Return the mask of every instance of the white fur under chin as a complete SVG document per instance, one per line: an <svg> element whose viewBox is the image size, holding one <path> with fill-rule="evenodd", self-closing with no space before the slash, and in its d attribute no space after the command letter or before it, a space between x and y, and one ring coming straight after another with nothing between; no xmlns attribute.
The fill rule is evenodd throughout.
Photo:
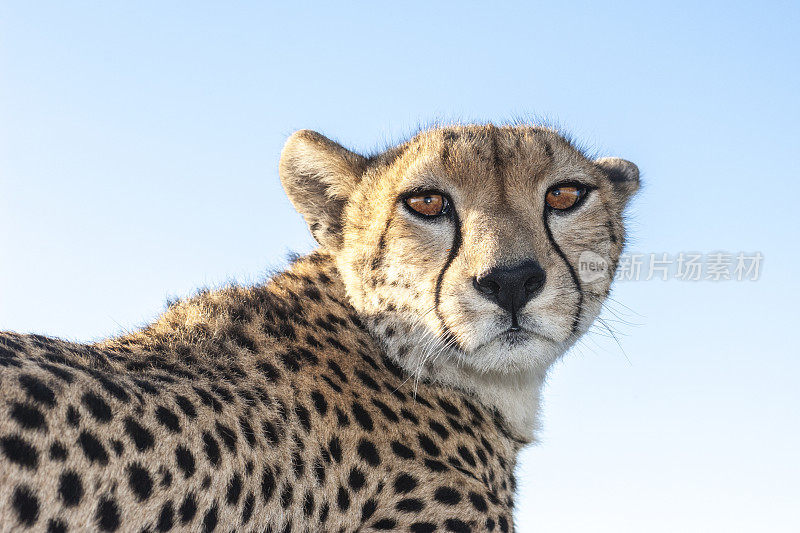
<svg viewBox="0 0 800 533"><path fill-rule="evenodd" d="M546 372L531 370L512 373L480 372L464 367L439 368L430 378L441 383L473 394L485 405L496 408L503 417L514 437L522 441L533 442L539 429L539 418L541 390L546 378Z"/></svg>
<svg viewBox="0 0 800 533"><path fill-rule="evenodd" d="M434 382L473 394L484 405L498 410L514 437L525 442L534 442L539 428L539 418L541 391L546 379L548 369L567 350L568 344L556 347L552 345L545 347L540 342L528 342L513 348L499 341L491 343L474 354L465 354L453 348L442 346L440 339L424 342L432 336L417 328L403 339L406 346L412 337L419 339L407 353L399 354L397 343L382 336L380 326L370 324L373 334L383 341L387 354L414 378ZM526 358L529 362L526 368L518 368L512 371L502 370L481 370L465 361L475 355L477 360L522 359L520 351L525 351ZM489 351L498 353L480 353Z"/></svg>

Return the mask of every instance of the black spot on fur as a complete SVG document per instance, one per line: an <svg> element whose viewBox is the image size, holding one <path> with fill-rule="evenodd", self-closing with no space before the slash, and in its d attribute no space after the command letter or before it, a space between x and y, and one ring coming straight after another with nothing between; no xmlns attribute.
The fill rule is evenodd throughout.
<svg viewBox="0 0 800 533"><path fill-rule="evenodd" d="M391 447L394 454L403 459L411 459L415 458L415 454L412 449L397 441L393 441L391 444Z"/></svg>
<svg viewBox="0 0 800 533"><path fill-rule="evenodd" d="M65 522L61 520L53 519L49 519L47 527L47 533L67 533L67 526Z"/></svg>
<svg viewBox="0 0 800 533"><path fill-rule="evenodd" d="M21 374L18 379L21 386L26 392L31 399L47 407L53 407L55 404L55 395L52 389L39 379L33 376L26 374Z"/></svg>
<svg viewBox="0 0 800 533"><path fill-rule="evenodd" d="M265 437L269 443L273 445L277 444L280 440L282 436L282 431L280 430L280 426L277 426L271 422L267 420L265 420L262 425L263 432Z"/></svg>
<svg viewBox="0 0 800 533"><path fill-rule="evenodd" d="M353 467L350 472L348 478L348 484L354 491L358 492L364 485L366 480L363 472L357 468Z"/></svg>
<svg viewBox="0 0 800 533"><path fill-rule="evenodd" d="M388 518L384 518L375 522L372 527L378 530L396 530L397 524L395 520Z"/></svg>
<svg viewBox="0 0 800 533"><path fill-rule="evenodd" d="M367 431L373 431L374 425L371 416L367 412L358 402L354 402L352 408L352 413L354 417L360 426Z"/></svg>
<svg viewBox="0 0 800 533"><path fill-rule="evenodd" d="M20 485L15 488L11 501L12 505L17 516L18 521L24 526L29 527L35 524L39 515L39 501L32 489L25 485Z"/></svg>
<svg viewBox="0 0 800 533"><path fill-rule="evenodd" d="M360 370L356 370L356 374L360 381L366 385L371 389L377 392L381 391L380 385L367 373Z"/></svg>
<svg viewBox="0 0 800 533"><path fill-rule="evenodd" d="M276 367L268 362L262 362L257 365L257 367L262 374L264 374L267 379L274 382L278 381L280 378L280 373Z"/></svg>
<svg viewBox="0 0 800 533"><path fill-rule="evenodd" d="M252 447L256 444L256 440L255 433L250 423L244 415L239 417L239 421L240 427L245 438L249 446Z"/></svg>
<svg viewBox="0 0 800 533"><path fill-rule="evenodd" d="M295 450L291 462L293 471L296 478L300 479L304 472L305 468L305 463L301 454L301 450Z"/></svg>
<svg viewBox="0 0 800 533"><path fill-rule="evenodd" d="M90 462L97 462L104 466L108 463L109 458L108 453L105 448L100 442L95 435L87 430L83 430L79 435L78 442L85 455Z"/></svg>
<svg viewBox="0 0 800 533"><path fill-rule="evenodd" d="M275 480L275 476L272 470L269 466L265 466L262 476L261 485L262 496L265 503L269 502L269 501L274 493L276 484Z"/></svg>
<svg viewBox="0 0 800 533"><path fill-rule="evenodd" d="M343 383L348 383L348 379L338 364L334 360L330 359L327 362L328 367L330 368Z"/></svg>
<svg viewBox="0 0 800 533"><path fill-rule="evenodd" d="M142 502L148 499L152 493L153 486L153 482L151 477L147 470L139 463L132 463L127 469L127 474L129 486L136 497L140 502Z"/></svg>
<svg viewBox="0 0 800 533"><path fill-rule="evenodd" d="M331 380L327 375L322 375L322 379L336 392L338 393L342 393L342 388Z"/></svg>
<svg viewBox="0 0 800 533"><path fill-rule="evenodd" d="M461 497L460 493L456 490L449 487L443 487L436 488L434 495L434 499L444 504L452 506L457 505L461 501Z"/></svg>
<svg viewBox="0 0 800 533"><path fill-rule="evenodd" d="M184 499L179 509L180 518L182 523L186 524L193 519L197 511L197 506L196 497L194 493L188 493Z"/></svg>
<svg viewBox="0 0 800 533"><path fill-rule="evenodd" d="M398 511L405 512L417 512L421 511L424 507L424 503L420 499L414 498L407 498L402 500L398 501L395 507Z"/></svg>
<svg viewBox="0 0 800 533"><path fill-rule="evenodd" d="M306 432L310 432L311 429L310 414L307 408L302 405L298 404L295 407L295 413L302 426Z"/></svg>
<svg viewBox="0 0 800 533"><path fill-rule="evenodd" d="M307 491L304 497L303 502L303 509L305 517L310 517L314 511L314 507L315 503L311 491Z"/></svg>
<svg viewBox="0 0 800 533"><path fill-rule="evenodd" d="M226 502L230 505L237 505L241 495L242 487L242 481L241 476L237 473L235 473L229 482L226 493Z"/></svg>
<svg viewBox="0 0 800 533"><path fill-rule="evenodd" d="M449 468L445 464L440 461L432 459L424 459L424 465L431 471L437 473L444 472Z"/></svg>
<svg viewBox="0 0 800 533"><path fill-rule="evenodd" d="M332 458L338 463L342 461L342 451L340 442L338 438L335 436L330 439L328 449Z"/></svg>
<svg viewBox="0 0 800 533"><path fill-rule="evenodd" d="M112 448L112 449L117 456L121 456L124 451L124 444L118 439L111 439L110 441Z"/></svg>
<svg viewBox="0 0 800 533"><path fill-rule="evenodd" d="M222 409L222 404L212 395L206 390L198 386L194 386L193 389L197 394L203 404L208 406L212 408L215 412L220 412Z"/></svg>
<svg viewBox="0 0 800 533"><path fill-rule="evenodd" d="M318 390L314 390L311 394L312 401L316 410L321 416L325 416L327 412L328 408L328 404L325 398Z"/></svg>
<svg viewBox="0 0 800 533"><path fill-rule="evenodd" d="M326 472L324 463L318 458L313 465L313 471L318 484L321 485L325 480Z"/></svg>
<svg viewBox="0 0 800 533"><path fill-rule="evenodd" d="M104 375L100 374L95 376L97 380L106 391L118 400L122 402L127 402L130 397L123 387L113 381Z"/></svg>
<svg viewBox="0 0 800 533"><path fill-rule="evenodd" d="M425 452L432 456L437 457L441 454L439 447L435 444L431 438L424 434L420 434L418 438L420 445Z"/></svg>
<svg viewBox="0 0 800 533"><path fill-rule="evenodd" d="M102 497L99 502L96 512L96 520L101 531L116 531L120 525L120 514L116 501L108 497Z"/></svg>
<svg viewBox="0 0 800 533"><path fill-rule="evenodd" d="M284 486L280 496L280 500L281 504L284 509L288 509L291 505L293 501L294 491L294 486L287 482Z"/></svg>
<svg viewBox="0 0 800 533"><path fill-rule="evenodd" d="M203 531L206 533L212 532L216 528L218 520L218 511L217 506L215 503L206 513L203 519Z"/></svg>
<svg viewBox="0 0 800 533"><path fill-rule="evenodd" d="M410 411L406 409L401 409L401 416L406 419L412 422L413 424L418 425L419 421L416 415Z"/></svg>
<svg viewBox="0 0 800 533"><path fill-rule="evenodd" d="M498 520L498 522L500 529L503 533L507 533L509 530L509 526L508 521L505 516L500 516Z"/></svg>
<svg viewBox="0 0 800 533"><path fill-rule="evenodd" d="M105 423L111 420L112 416L111 408L103 398L92 392L87 392L81 397L81 402L95 419L101 423Z"/></svg>
<svg viewBox="0 0 800 533"><path fill-rule="evenodd" d="M305 295L310 299L314 301L320 301L322 296L319 290L313 286L309 286L304 291Z"/></svg>
<svg viewBox="0 0 800 533"><path fill-rule="evenodd" d="M236 432L231 428L220 423L221 422L216 422L215 426L217 432L226 448L231 452L235 452L238 438Z"/></svg>
<svg viewBox="0 0 800 533"><path fill-rule="evenodd" d="M476 462L474 457L472 453L464 446L460 446L456 449L458 453L463 460L472 467L476 467Z"/></svg>
<svg viewBox="0 0 800 533"><path fill-rule="evenodd" d="M47 427L43 413L39 409L32 405L13 402L10 407L9 412L9 416L19 424L22 428L32 430L39 430L46 431Z"/></svg>
<svg viewBox="0 0 800 533"><path fill-rule="evenodd" d="M189 478L195 473L195 460L193 455L188 448L180 444L175 451L177 465L183 473L185 478Z"/></svg>
<svg viewBox="0 0 800 533"><path fill-rule="evenodd" d="M191 419L196 419L197 415L196 410L194 405L187 397L180 395L176 395L175 398L179 408L183 411L186 416Z"/></svg>
<svg viewBox="0 0 800 533"><path fill-rule="evenodd" d="M486 512L488 508L484 497L477 493L473 492L469 492L468 497L471 503L476 510L482 513Z"/></svg>
<svg viewBox="0 0 800 533"><path fill-rule="evenodd" d="M258 347L254 340L248 335L242 326L237 324L230 328L228 332L231 339L234 342L238 345L254 353L258 351Z"/></svg>
<svg viewBox="0 0 800 533"><path fill-rule="evenodd" d="M59 479L59 486L58 493L65 506L70 507L77 506L80 502L84 493L81 478L74 470L68 470L63 472Z"/></svg>
<svg viewBox="0 0 800 533"><path fill-rule="evenodd" d="M460 417L460 412L453 404L448 401L443 399L439 399L438 403L445 411L448 414L455 417Z"/></svg>
<svg viewBox="0 0 800 533"><path fill-rule="evenodd" d="M381 412L386 419L393 423L399 422L399 418L397 414L389 407L383 402L377 399L373 398L372 402Z"/></svg>
<svg viewBox="0 0 800 533"><path fill-rule="evenodd" d="M66 412L66 420L69 425L76 428L78 427L80 422L81 416L77 409L73 406L69 405Z"/></svg>
<svg viewBox="0 0 800 533"><path fill-rule="evenodd" d="M51 374L69 384L73 383L74 379L74 375L69 371L59 366L53 364L47 363L40 363L40 367L51 373Z"/></svg>
<svg viewBox="0 0 800 533"><path fill-rule="evenodd" d="M5 455L10 461L23 467L33 469L37 467L38 463L38 451L28 442L18 435L12 435L0 438L0 447Z"/></svg>
<svg viewBox="0 0 800 533"><path fill-rule="evenodd" d="M124 421L124 427L125 431L134 443L137 448L140 452L153 448L154 444L154 438L151 432L138 423L131 417L126 417Z"/></svg>
<svg viewBox="0 0 800 533"><path fill-rule="evenodd" d="M472 531L469 525L462 521L458 519L447 519L445 522L445 526L446 530L455 533L471 533Z"/></svg>
<svg viewBox="0 0 800 533"><path fill-rule="evenodd" d="M171 486L173 478L171 471L162 465L159 467L158 471L161 476L160 486L167 488Z"/></svg>
<svg viewBox="0 0 800 533"><path fill-rule="evenodd" d="M285 353L280 355L281 361L286 368L288 370L295 373L299 372L301 367L298 359L295 353Z"/></svg>
<svg viewBox="0 0 800 533"><path fill-rule="evenodd" d="M180 425L178 417L175 413L163 406L159 406L154 413L159 423L174 433L180 432Z"/></svg>
<svg viewBox="0 0 800 533"><path fill-rule="evenodd" d="M217 466L219 464L220 456L220 450L219 445L215 438L206 430L203 434L203 438L204 448L206 456L209 461L213 466Z"/></svg>
<svg viewBox="0 0 800 533"><path fill-rule="evenodd" d="M163 505L160 511L159 516L156 527L159 532L164 532L168 531L173 527L174 523L174 514L173 505L171 501L166 501Z"/></svg>
<svg viewBox="0 0 800 533"><path fill-rule="evenodd" d="M65 446L58 441L54 441L50 446L49 455L51 459L59 461L64 461L68 457L68 452Z"/></svg>
<svg viewBox="0 0 800 533"><path fill-rule="evenodd" d="M441 424L433 420L429 421L429 427L435 432L443 439L447 439L449 436L449 431Z"/></svg>
<svg viewBox="0 0 800 533"><path fill-rule="evenodd" d="M341 511L345 511L349 508L350 504L350 497L347 491L344 487L340 486L337 493L337 506Z"/></svg>
<svg viewBox="0 0 800 533"><path fill-rule="evenodd" d="M362 438L357 447L357 452L361 458L365 460L370 466L378 466L380 463L380 459L376 446L370 441Z"/></svg>
<svg viewBox="0 0 800 533"><path fill-rule="evenodd" d="M255 498L253 493L251 491L245 499L242 512L242 516L241 523L244 524L248 523L253 513L255 502Z"/></svg>

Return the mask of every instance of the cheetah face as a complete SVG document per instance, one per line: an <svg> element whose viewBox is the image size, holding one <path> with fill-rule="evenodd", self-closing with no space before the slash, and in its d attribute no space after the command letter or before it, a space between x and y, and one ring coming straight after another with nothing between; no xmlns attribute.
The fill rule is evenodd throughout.
<svg viewBox="0 0 800 533"><path fill-rule="evenodd" d="M281 178L292 202L305 217L317 241L335 255L351 301L390 353L414 373L428 367L447 365L477 372L508 374L523 371L544 371L586 330L599 313L623 245L622 210L638 184L638 169L622 159L589 160L555 132L539 127L496 127L489 125L445 128L426 131L408 142L370 159L354 154L318 134L306 131L297 132L288 142L281 159Z"/></svg>

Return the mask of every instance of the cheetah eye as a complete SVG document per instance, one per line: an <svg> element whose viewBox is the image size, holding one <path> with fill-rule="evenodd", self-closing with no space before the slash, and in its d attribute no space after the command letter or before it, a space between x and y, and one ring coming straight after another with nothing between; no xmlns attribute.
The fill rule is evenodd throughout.
<svg viewBox="0 0 800 533"><path fill-rule="evenodd" d="M548 206L555 210L564 211L577 206L588 192L588 187L575 183L568 183L554 186L547 191L545 199Z"/></svg>
<svg viewBox="0 0 800 533"><path fill-rule="evenodd" d="M431 191L412 195L405 198L404 202L408 209L417 215L427 218L431 218L446 214L449 210L449 201L443 194L435 191Z"/></svg>

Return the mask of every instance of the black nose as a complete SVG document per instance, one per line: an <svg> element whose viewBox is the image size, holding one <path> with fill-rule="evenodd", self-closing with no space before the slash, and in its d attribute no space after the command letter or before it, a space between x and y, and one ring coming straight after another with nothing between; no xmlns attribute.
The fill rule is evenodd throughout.
<svg viewBox="0 0 800 533"><path fill-rule="evenodd" d="M512 322L511 330L518 330L517 313L523 306L541 290L545 281L545 272L536 261L529 260L510 267L495 267L485 274L473 279L473 284L480 293L493 300L502 308L506 310L511 314Z"/></svg>

